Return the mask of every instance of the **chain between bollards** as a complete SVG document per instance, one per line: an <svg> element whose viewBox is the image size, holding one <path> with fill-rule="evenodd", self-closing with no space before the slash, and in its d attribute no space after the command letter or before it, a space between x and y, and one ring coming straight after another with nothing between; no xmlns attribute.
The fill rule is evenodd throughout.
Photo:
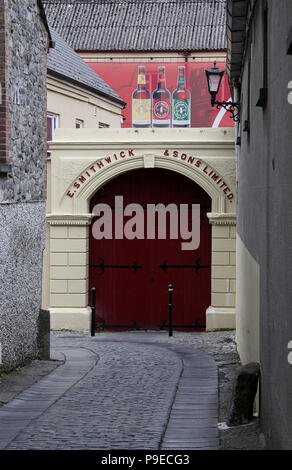
<svg viewBox="0 0 292 470"><path fill-rule="evenodd" d="M170 283L168 287L169 295L169 336L172 336L173 334L173 285L171 284Z"/></svg>
<svg viewBox="0 0 292 470"><path fill-rule="evenodd" d="M96 301L96 289L94 286L91 290L92 294L91 303L91 336L95 336L95 319Z"/></svg>

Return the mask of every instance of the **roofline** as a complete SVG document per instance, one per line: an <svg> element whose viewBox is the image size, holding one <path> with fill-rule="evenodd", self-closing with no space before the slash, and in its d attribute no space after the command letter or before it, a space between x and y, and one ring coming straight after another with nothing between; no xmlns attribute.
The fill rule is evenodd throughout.
<svg viewBox="0 0 292 470"><path fill-rule="evenodd" d="M226 26L227 36L227 58L226 63L227 71L230 81L236 81L240 80L246 40L246 26L248 18L248 14L249 0L227 0L226 6L227 10Z"/></svg>
<svg viewBox="0 0 292 470"><path fill-rule="evenodd" d="M113 104L117 104L122 108L120 109L124 109L127 103L125 102L121 99L116 98L110 95L95 88L78 81L49 68L49 65L47 68L48 75L51 75L59 79L64 80L68 82L78 86L80 88L86 89L87 90L94 94L105 98Z"/></svg>
<svg viewBox="0 0 292 470"><path fill-rule="evenodd" d="M48 24L46 14L43 5L42 0L37 0L37 3L40 11L40 15L43 22L47 31L49 39L49 47L53 47L53 43L50 30Z"/></svg>
<svg viewBox="0 0 292 470"><path fill-rule="evenodd" d="M190 49L186 50L174 49L160 49L156 50L156 49L147 50L127 49L120 50L110 49L74 49L76 53L137 53L135 54L144 53L164 53L168 52L179 53L183 53L188 55L192 53L204 53L227 52L227 46L226 48L216 49Z"/></svg>

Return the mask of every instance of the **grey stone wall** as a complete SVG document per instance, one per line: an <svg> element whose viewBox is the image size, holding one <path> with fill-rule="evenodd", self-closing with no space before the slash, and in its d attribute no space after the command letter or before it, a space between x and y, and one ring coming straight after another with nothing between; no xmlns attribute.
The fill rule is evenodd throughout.
<svg viewBox="0 0 292 470"><path fill-rule="evenodd" d="M36 0L5 0L8 7L7 29L8 33L7 46L8 50L6 60L8 64L8 81L9 105L10 131L11 139L9 145L9 160L11 164L11 173L6 177L0 179L0 202L36 201L44 199L46 177L45 156L46 134L46 122L44 118L46 111L46 54L48 39L47 32L39 14L39 8Z"/></svg>
<svg viewBox="0 0 292 470"><path fill-rule="evenodd" d="M42 258L44 245L46 177L46 56L48 41L47 31L41 18L37 0L4 0L3 4L6 10L6 54L5 61L7 69L6 87L9 110L9 129L7 147L8 156L7 160L11 168L10 173L0 175L0 336L2 351L2 362L0 370L8 370L24 364L38 356L38 325L41 303Z"/></svg>
<svg viewBox="0 0 292 470"><path fill-rule="evenodd" d="M0 370L7 370L23 365L29 361L38 357L37 339L38 333L38 321L41 303L42 273L42 255L44 247L45 203L44 202L9 204L0 204L0 219L1 223L0 238L0 277L1 281L0 298L0 343L2 347L2 366L0 363Z"/></svg>
<svg viewBox="0 0 292 470"><path fill-rule="evenodd" d="M291 286L292 272L292 187L291 183L292 167L291 139L292 133L292 106L288 102L288 84L292 79L292 56L287 54L287 37L292 24L292 0L282 0L278 2L268 0L268 65L267 82L268 92L267 103L264 108L256 106L260 89L263 85L263 2L257 2L249 36L250 44L247 48L244 64L242 84L241 143L238 158L237 231L248 250L260 265L260 351L261 373L261 423L269 449L292 449L292 367L288 362L288 342L292 340L292 290ZM243 132L244 122L249 119L249 132ZM248 101L248 87L251 95ZM251 109L248 118L248 105ZM248 70L250 60L250 79Z"/></svg>

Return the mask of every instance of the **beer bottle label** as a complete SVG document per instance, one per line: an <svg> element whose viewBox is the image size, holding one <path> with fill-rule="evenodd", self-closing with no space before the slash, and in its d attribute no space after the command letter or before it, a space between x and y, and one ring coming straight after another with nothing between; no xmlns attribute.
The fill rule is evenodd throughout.
<svg viewBox="0 0 292 470"><path fill-rule="evenodd" d="M149 99L133 99L132 102L132 120L133 124L148 125L150 124L151 112L151 100Z"/></svg>
<svg viewBox="0 0 292 470"><path fill-rule="evenodd" d="M153 109L152 120L153 124L166 124L170 125L170 104L169 100L153 99Z"/></svg>
<svg viewBox="0 0 292 470"><path fill-rule="evenodd" d="M138 85L145 85L146 83L146 79L144 74L139 74L138 77Z"/></svg>
<svg viewBox="0 0 292 470"><path fill-rule="evenodd" d="M190 99L174 99L173 102L173 124L177 124L184 125L190 124L191 107L190 106Z"/></svg>

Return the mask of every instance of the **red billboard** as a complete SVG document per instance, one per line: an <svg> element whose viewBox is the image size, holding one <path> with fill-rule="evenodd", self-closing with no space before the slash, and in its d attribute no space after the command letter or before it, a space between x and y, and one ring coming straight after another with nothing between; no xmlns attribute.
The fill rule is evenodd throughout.
<svg viewBox="0 0 292 470"><path fill-rule="evenodd" d="M127 104L126 109L123 110L124 121L121 127L148 128L155 128L208 127L233 127L234 123L230 114L223 109L219 110L211 107L206 78L205 70L212 67L213 62L124 62L92 62L88 63L119 95ZM217 97L218 101L227 101L231 99L231 95L226 74L225 74ZM225 62L216 62L221 71L225 69Z"/></svg>

